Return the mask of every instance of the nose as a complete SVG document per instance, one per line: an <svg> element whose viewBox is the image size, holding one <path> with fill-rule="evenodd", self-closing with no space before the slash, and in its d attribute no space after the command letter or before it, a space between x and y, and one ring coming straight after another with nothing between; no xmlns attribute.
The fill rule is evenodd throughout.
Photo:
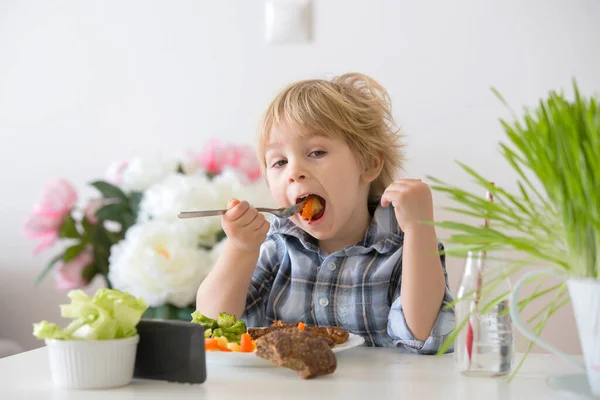
<svg viewBox="0 0 600 400"><path fill-rule="evenodd" d="M295 162L291 165L289 165L288 172L288 183L291 183L305 180L306 178L306 173L300 163Z"/></svg>

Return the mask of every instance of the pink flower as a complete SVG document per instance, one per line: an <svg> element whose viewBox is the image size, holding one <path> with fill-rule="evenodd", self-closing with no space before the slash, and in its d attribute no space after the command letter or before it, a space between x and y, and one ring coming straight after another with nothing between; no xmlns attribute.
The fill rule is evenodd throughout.
<svg viewBox="0 0 600 400"><path fill-rule="evenodd" d="M83 271L86 267L94 262L91 248L87 247L75 258L67 262L62 263L58 268L55 275L56 289L65 290L75 289L85 287L89 282L84 279L82 275Z"/></svg>
<svg viewBox="0 0 600 400"><path fill-rule="evenodd" d="M221 173L227 162L227 147L224 143L217 139L210 139L205 145L202 152L197 157L198 162L206 172L215 175Z"/></svg>
<svg viewBox="0 0 600 400"><path fill-rule="evenodd" d="M227 144L217 139L213 139L208 141L203 150L197 157L198 162L204 170L211 174L216 175L221 173L223 169L229 167L237 170L247 176L250 181L255 181L260 177L261 171L259 162L252 147L248 145L237 145Z"/></svg>
<svg viewBox="0 0 600 400"><path fill-rule="evenodd" d="M235 156L230 160L231 164L230 166L245 174L251 182L255 181L261 177L261 169L259 161L252 147L247 145L242 145L234 148L232 152Z"/></svg>
<svg viewBox="0 0 600 400"><path fill-rule="evenodd" d="M77 200L77 193L71 184L67 181L63 179L55 179L48 182L43 186L39 200L34 206L32 212L27 216L23 230L24 235L40 241L33 253L38 253L46 248L51 246L57 239L62 224L70 212Z"/></svg>

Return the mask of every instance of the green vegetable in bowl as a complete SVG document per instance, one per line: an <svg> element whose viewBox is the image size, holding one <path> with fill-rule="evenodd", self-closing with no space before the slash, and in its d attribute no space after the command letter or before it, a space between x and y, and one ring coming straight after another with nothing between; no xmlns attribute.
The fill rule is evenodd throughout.
<svg viewBox="0 0 600 400"><path fill-rule="evenodd" d="M127 338L137 335L136 327L147 307L147 303L142 299L114 289L101 288L91 298L81 290L71 290L68 294L72 304L60 305L61 317L73 319L66 328L62 329L55 324L45 321L33 324L33 335L39 339L82 340L107 340Z"/></svg>
<svg viewBox="0 0 600 400"><path fill-rule="evenodd" d="M238 343L239 345L241 339L241 335L247 331L247 327L244 321L236 319L235 315L224 313L220 313L216 320L210 318L203 315L197 310L191 314L192 318L192 323L197 323L202 325L204 329L204 334L205 338L210 338L223 337L227 338L228 342Z"/></svg>

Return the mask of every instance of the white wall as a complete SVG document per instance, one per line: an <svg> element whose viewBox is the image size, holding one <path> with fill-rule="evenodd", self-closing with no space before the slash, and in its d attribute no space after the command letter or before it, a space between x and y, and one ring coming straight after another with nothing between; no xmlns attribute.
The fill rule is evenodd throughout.
<svg viewBox="0 0 600 400"><path fill-rule="evenodd" d="M57 176L69 178L85 195L90 193L86 183L101 176L109 162L134 155L201 147L205 139L217 135L233 140L252 142L259 114L279 88L293 80L356 71L371 74L390 90L396 116L408 137L407 176L435 175L464 185L469 184L453 162L460 159L501 184L512 184L510 170L502 162L495 143L502 137L497 118L508 114L488 89L496 86L513 106L532 105L551 88L569 88L571 78L575 76L586 93L600 89L600 1L433 1L315 0L315 41L308 45L267 46L263 39L263 1L253 0L188 1L32 1L2 0L0 4L0 180L3 196L0 212L0 335L18 339L27 349L42 345L31 336L31 323L43 319L58 320L58 305L65 300L65 294L55 290L51 279L34 289L33 279L53 253L32 256L33 242L20 237L20 225L45 180ZM550 323L548 337L555 340L560 332L568 336L562 347L577 353L579 349L572 318L568 308ZM455 260L447 266L455 288L463 267Z"/></svg>

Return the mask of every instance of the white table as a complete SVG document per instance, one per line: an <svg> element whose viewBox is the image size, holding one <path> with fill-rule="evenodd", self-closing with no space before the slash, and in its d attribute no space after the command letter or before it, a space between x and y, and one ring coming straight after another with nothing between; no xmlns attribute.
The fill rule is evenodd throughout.
<svg viewBox="0 0 600 400"><path fill-rule="evenodd" d="M168 400L185 399L237 400L254 399L328 399L332 398L349 399L435 399L450 400L481 399L485 400L506 399L563 399L567 397L546 384L549 376L582 372L561 359L552 355L530 354L514 380L507 384L506 378L480 378L463 376L456 369L451 354L440 357L406 354L390 349L360 347L337 353L338 367L334 374L310 380L302 380L293 371L282 368L236 368L208 365L208 378L203 384L194 385L145 380L135 380L128 387L106 390L69 390L53 388L49 367L46 347L0 359L0 400L23 399L81 400L110 399L120 400L133 399L164 399Z"/></svg>

